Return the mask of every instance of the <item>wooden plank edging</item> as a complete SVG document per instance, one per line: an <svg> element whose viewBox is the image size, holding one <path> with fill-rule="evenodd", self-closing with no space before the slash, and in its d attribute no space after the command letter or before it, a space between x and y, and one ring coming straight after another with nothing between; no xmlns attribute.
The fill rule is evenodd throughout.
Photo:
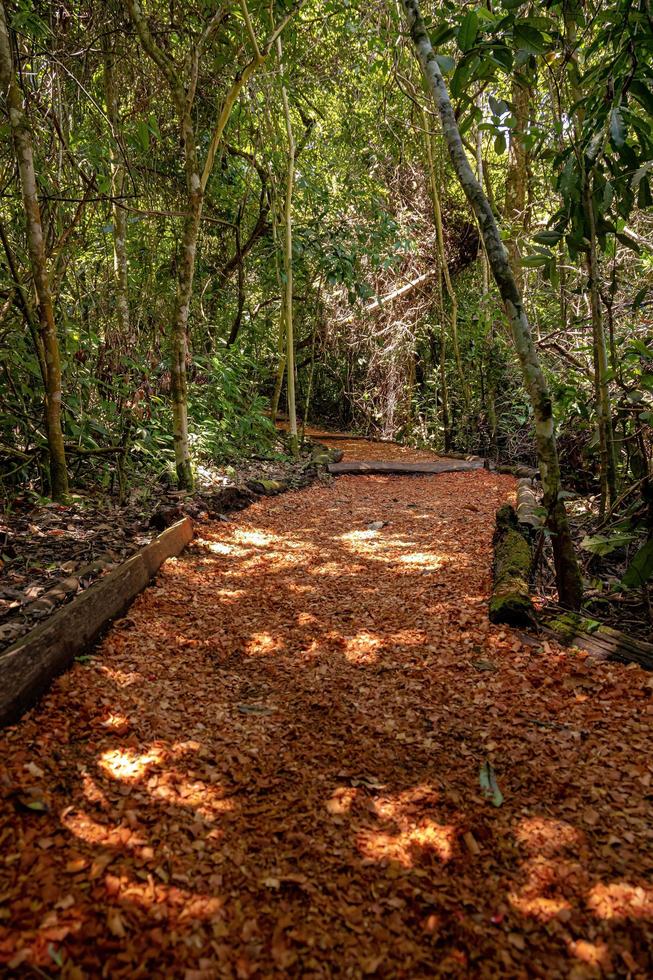
<svg viewBox="0 0 653 980"><path fill-rule="evenodd" d="M381 461L358 461L352 460L329 464L327 468L328 472L334 475L355 474L363 475L367 474L424 475L474 470L483 468L483 462L444 460L417 463Z"/></svg>
<svg viewBox="0 0 653 980"><path fill-rule="evenodd" d="M65 605L0 654L0 727L16 722L24 712L35 704L57 675L64 671L96 640L111 621L122 614L134 599L148 584L166 559L178 555L193 538L193 522L187 517L165 530L150 543Z"/></svg>

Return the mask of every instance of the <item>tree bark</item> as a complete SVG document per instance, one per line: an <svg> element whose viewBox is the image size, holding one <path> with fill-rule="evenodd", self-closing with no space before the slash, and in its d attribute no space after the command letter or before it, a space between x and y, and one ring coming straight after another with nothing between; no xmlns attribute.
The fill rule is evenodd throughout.
<svg viewBox="0 0 653 980"><path fill-rule="evenodd" d="M131 335L128 281L127 235L127 215L119 200L123 193L125 178L125 170L117 143L119 136L119 116L118 99L115 84L114 65L115 61L114 54L108 35L103 34L102 39L105 101L107 114L112 131L113 137L110 148L111 191L112 195L113 259L114 283L117 319L119 335L123 342L131 346L134 339Z"/></svg>
<svg viewBox="0 0 653 980"><path fill-rule="evenodd" d="M524 276L520 261L519 231L523 231L526 226L528 177L528 164L525 140L530 108L530 89L525 78L517 75L513 75L512 84L512 98L515 121L510 137L508 170L506 175L505 214L510 231L506 246L518 288L523 296L524 286Z"/></svg>
<svg viewBox="0 0 653 980"><path fill-rule="evenodd" d="M181 488L192 489L193 477L188 432L187 386L186 363L188 344L188 323L193 284L196 251L205 190L233 108L243 88L257 69L265 62L274 44L290 20L306 0L297 0L276 25L261 48L256 40L246 1L241 0L240 4L254 56L237 72L223 100L209 143L203 166L200 170L192 113L198 80L200 57L206 45L227 15L226 9L219 8L210 20L198 41L192 45L188 60L190 65L188 78L182 79L177 65L154 40L139 0L124 0L144 50L161 71L169 86L177 110L184 155L187 190L187 211L183 229L181 258L179 263L175 312L171 333L171 385L173 416L173 432L177 475Z"/></svg>
<svg viewBox="0 0 653 980"><path fill-rule="evenodd" d="M560 602L572 608L579 608L582 597L582 582L572 543L564 503L560 498L560 475L550 396L536 350L522 300L496 220L484 191L475 176L467 158L446 86L420 13L418 0L402 0L412 38L427 84L439 114L450 157L461 186L476 217L482 234L490 267L504 304L526 387L534 413L537 452L544 493L544 505L547 511L547 525L552 535L557 584Z"/></svg>
<svg viewBox="0 0 653 980"><path fill-rule="evenodd" d="M426 115L422 109L422 116L429 169L431 198L436 229L436 237L440 271L444 281L451 308L450 317L451 336L454 355L464 401L468 409L471 399L470 389L463 368L459 345L457 324L458 310L457 296L450 277L444 241L442 216L433 151Z"/></svg>
<svg viewBox="0 0 653 980"><path fill-rule="evenodd" d="M60 356L48 270L46 261L43 230L38 197L30 128L23 107L21 93L15 76L9 32L4 3L0 1L0 86L6 98L13 145L20 178L25 215L29 258L38 306L41 343L46 372L45 397L45 418L50 464L50 479L52 496L56 499L64 499L68 492L68 479L61 419L62 387Z"/></svg>
<svg viewBox="0 0 653 980"><path fill-rule="evenodd" d="M298 435L296 409L295 386L294 334L293 327L293 269L292 246L292 203L295 173L295 142L286 88L282 82L281 90L284 116L288 146L287 161L286 188L284 203L284 263L283 304L286 338L286 376L287 406L289 420L290 444L293 455L298 455ZM280 37L276 41L280 67L282 64L282 49Z"/></svg>

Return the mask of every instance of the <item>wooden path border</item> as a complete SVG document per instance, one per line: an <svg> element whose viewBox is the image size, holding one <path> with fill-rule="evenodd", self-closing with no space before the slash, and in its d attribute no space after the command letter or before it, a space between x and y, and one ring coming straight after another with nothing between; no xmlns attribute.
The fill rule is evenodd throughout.
<svg viewBox="0 0 653 980"><path fill-rule="evenodd" d="M133 600L148 584L166 559L178 555L193 538L193 522L187 516L167 529L147 545L61 608L0 654L0 727L16 722L25 711L33 706L48 688L55 677L67 669L100 635L113 619L121 615Z"/></svg>
<svg viewBox="0 0 653 980"><path fill-rule="evenodd" d="M483 462L450 460L443 459L438 461L417 463L382 461L344 461L327 465L328 472L334 475L368 475L372 474L423 475L483 469Z"/></svg>

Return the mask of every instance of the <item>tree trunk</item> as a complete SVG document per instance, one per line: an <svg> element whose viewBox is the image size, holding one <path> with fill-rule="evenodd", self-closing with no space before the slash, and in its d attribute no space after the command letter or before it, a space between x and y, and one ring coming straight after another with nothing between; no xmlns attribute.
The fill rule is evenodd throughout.
<svg viewBox="0 0 653 980"><path fill-rule="evenodd" d="M457 324L458 305L456 292L453 286L449 272L444 241L442 215L433 150L426 114L422 110L422 116L429 169L430 187L434 218L436 227L436 239L440 270L451 306L450 322L451 330L451 336L457 370L461 384L461 388L465 405L469 408L471 397L469 386L464 371L459 346Z"/></svg>
<svg viewBox="0 0 653 980"><path fill-rule="evenodd" d="M512 100L514 108L515 123L510 136L508 169L506 177L505 214L510 233L506 243L507 250L517 285L523 296L524 289L524 274L520 263L521 253L519 242L519 234L526 226L528 174L528 164L525 140L530 108L530 90L525 77L513 74L512 85Z"/></svg>
<svg viewBox="0 0 653 980"><path fill-rule="evenodd" d="M113 242L114 253L113 262L116 311L119 335L123 342L131 347L135 338L131 337L128 283L127 232L127 215L119 200L123 193L125 177L125 171L117 144L119 129L118 99L115 86L114 69L114 54L107 34L102 34L105 99L107 114L112 131L112 139L110 149L110 160L112 208Z"/></svg>
<svg viewBox="0 0 653 980"><path fill-rule="evenodd" d="M547 525L552 535L557 586L561 604L578 609L582 598L582 582L571 539L564 503L560 498L560 475L553 420L551 400L532 337L530 327L496 220L487 198L468 161L445 83L420 13L418 0L403 0L409 28L426 81L440 116L444 136L453 166L465 195L477 218L485 244L487 257L506 310L526 387L534 411L537 450L547 515Z"/></svg>
<svg viewBox="0 0 653 980"><path fill-rule="evenodd" d="M173 435L177 476L181 489L193 489L193 477L188 428L188 394L186 365L188 350L188 324L193 284L196 251L203 203L203 193L196 149L196 139L189 106L179 121L184 151L187 191L187 213L184 223L179 263L175 312L171 333L171 388L173 415Z"/></svg>
<svg viewBox="0 0 653 980"><path fill-rule="evenodd" d="M290 444L293 455L298 455L298 435L296 411L293 315L293 269L292 246L292 205L295 171L295 143L286 88L282 83L282 99L288 146L286 188L284 203L284 281L283 303L286 334L286 379L287 405L289 420ZM282 62L282 54L281 39L276 40L280 66Z"/></svg>
<svg viewBox="0 0 653 980"><path fill-rule="evenodd" d="M68 492L68 479L61 420L62 384L59 348L49 279L46 261L44 242L33 157L31 134L23 107L21 94L15 76L4 3L0 1L0 86L6 95L9 121L20 180L25 214L29 258L37 298L42 349L46 369L45 420L50 462L50 479L52 496L56 499L65 498Z"/></svg>
<svg viewBox="0 0 653 980"><path fill-rule="evenodd" d="M593 161L589 152L585 152L582 143L584 112L581 102L582 93L579 81L580 73L577 61L577 36L576 23L570 7L566 5L563 10L566 43L567 47L569 87L574 106L573 118L576 154L581 172L582 201L588 246L586 250L586 260L592 329L594 374L595 404L599 443L601 496L600 511L602 516L617 497L617 472L609 388L607 374L608 370L606 344L600 301L599 268L595 217L591 189Z"/></svg>
<svg viewBox="0 0 653 980"><path fill-rule="evenodd" d="M599 285L599 265L594 214L588 175L584 174L584 204L589 226L589 247L587 251L587 268L589 284L593 345L594 382L599 441L601 489L601 500L600 511L602 517L616 499L617 491L616 460L608 379L608 367L606 341L601 308Z"/></svg>

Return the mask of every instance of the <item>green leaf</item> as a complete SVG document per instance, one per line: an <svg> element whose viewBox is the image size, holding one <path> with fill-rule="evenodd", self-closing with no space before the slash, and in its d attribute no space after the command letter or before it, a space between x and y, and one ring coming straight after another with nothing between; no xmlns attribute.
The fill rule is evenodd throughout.
<svg viewBox="0 0 653 980"><path fill-rule="evenodd" d="M499 118L508 112L508 107L505 101L500 99L496 99L494 96L490 95L488 100L490 108L493 114Z"/></svg>
<svg viewBox="0 0 653 980"><path fill-rule="evenodd" d="M493 767L487 760L481 767L479 775L479 783L483 796L496 807L500 807L505 800L498 785Z"/></svg>
<svg viewBox="0 0 653 980"><path fill-rule="evenodd" d="M525 268L537 268L547 266L550 259L550 255L538 254L533 254L522 257L520 261L520 265Z"/></svg>
<svg viewBox="0 0 653 980"><path fill-rule="evenodd" d="M653 94L645 83L639 80L633 80L630 84L629 93L635 97L646 110L649 114L653 116Z"/></svg>
<svg viewBox="0 0 653 980"><path fill-rule="evenodd" d="M629 565L622 579L622 584L627 588L634 588L643 587L653 575L653 538L650 538L638 551Z"/></svg>
<svg viewBox="0 0 653 980"><path fill-rule="evenodd" d="M585 536L580 544L583 549L597 555L602 556L609 554L619 548L631 542L634 538L633 534L623 532L608 536L603 535Z"/></svg>
<svg viewBox="0 0 653 980"><path fill-rule="evenodd" d="M494 149L497 154L502 155L506 150L506 139L504 133L499 133L496 137L494 143Z"/></svg>
<svg viewBox="0 0 653 980"><path fill-rule="evenodd" d="M149 149L150 137L150 133L148 123L143 120L138 122L137 128L140 145L145 153Z"/></svg>
<svg viewBox="0 0 653 980"><path fill-rule="evenodd" d="M451 39L455 34L455 30L449 25L445 23L438 26L431 35L431 41L434 48L443 43Z"/></svg>
<svg viewBox="0 0 653 980"><path fill-rule="evenodd" d="M436 60L443 75L448 75L452 73L455 68L455 61L452 57L445 55L437 55Z"/></svg>
<svg viewBox="0 0 653 980"><path fill-rule="evenodd" d="M534 241L540 244L549 246L557 244L562 239L562 233L554 230L547 230L538 233L532 237Z"/></svg>
<svg viewBox="0 0 653 980"><path fill-rule="evenodd" d="M514 27L513 35L516 47L521 48L530 53L535 54L543 54L551 47L550 39L544 35L538 30L526 24L517 21Z"/></svg>
<svg viewBox="0 0 653 980"><path fill-rule="evenodd" d="M463 19L458 32L458 45L463 52L469 51L473 46L476 40L478 32L478 16L475 11L469 11Z"/></svg>
<svg viewBox="0 0 653 980"><path fill-rule="evenodd" d="M611 109L609 126L611 139L616 148L624 146L625 140L625 127L622 113L620 107Z"/></svg>

